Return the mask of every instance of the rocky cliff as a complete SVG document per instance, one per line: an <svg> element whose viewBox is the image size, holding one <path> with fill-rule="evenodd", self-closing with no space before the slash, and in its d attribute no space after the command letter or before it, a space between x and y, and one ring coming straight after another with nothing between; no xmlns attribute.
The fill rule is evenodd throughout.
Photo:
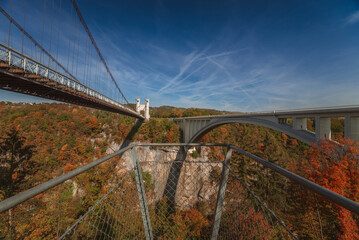
<svg viewBox="0 0 359 240"><path fill-rule="evenodd" d="M181 209L187 209L202 201L216 200L220 173L222 166L220 162L210 162L208 158L209 149L204 147L200 149L190 149L187 151L178 147L137 147L136 150L144 176L149 173L150 177L144 178L144 181L151 181L152 188L147 190L149 204L160 200L164 197L170 200L173 200L176 206ZM127 151L122 155L121 160L116 167L116 171L120 174L132 169L134 165L131 151ZM114 151L119 146L112 146ZM201 153L192 154L197 151Z"/></svg>

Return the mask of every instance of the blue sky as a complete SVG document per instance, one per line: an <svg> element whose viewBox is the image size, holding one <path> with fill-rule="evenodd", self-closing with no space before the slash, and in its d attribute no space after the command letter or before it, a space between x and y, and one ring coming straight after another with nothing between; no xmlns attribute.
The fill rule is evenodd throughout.
<svg viewBox="0 0 359 240"><path fill-rule="evenodd" d="M239 111L253 111L324 106L352 105L359 104L359 1L232 1L228 0L212 1L156 1L142 0L111 1L77 0L79 7L104 56L127 99L133 102L135 98L149 98L152 106L170 105L181 107L192 107ZM0 100L15 99L19 96L0 91ZM10 1L0 0L1 4L8 8ZM24 0L12 0L17 3ZM37 1L41 7L42 1Z"/></svg>

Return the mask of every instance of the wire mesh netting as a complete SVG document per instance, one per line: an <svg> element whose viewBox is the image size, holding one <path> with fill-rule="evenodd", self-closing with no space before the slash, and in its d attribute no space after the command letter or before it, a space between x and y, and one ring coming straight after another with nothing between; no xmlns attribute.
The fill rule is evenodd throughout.
<svg viewBox="0 0 359 240"><path fill-rule="evenodd" d="M151 151L151 147L137 147L125 153L130 155L125 156L112 167L112 174L103 186L103 193L93 192L96 188L92 187L97 178L93 178L92 182L88 182L86 193L81 193L82 197L77 199L76 210L70 208L74 203L74 182L81 183L85 179L79 177L71 182L66 182L54 188L47 196L58 196L57 203L53 205L53 210L40 215L41 206L32 202L41 200L32 199L12 209L13 219L18 218L14 215L22 212L30 216L21 218L29 223L32 218L41 218L56 219L54 226L42 225L38 236L34 230L31 237L69 239L290 239L295 237L286 226L249 188L228 166L231 155L227 153L227 159L211 160L206 155L207 150L178 148L163 148L159 151ZM110 174L110 172L95 171L88 176L96 174ZM87 200L89 195L99 196L91 201ZM6 212L3 217L5 227L8 216ZM51 198L44 196L45 202ZM82 191L81 187L77 187L77 191ZM30 206L39 206L32 210ZM18 226L25 225L17 221ZM78 206L85 206L79 211ZM46 204L51 208L51 203L47 202ZM18 227L14 233L21 231Z"/></svg>
<svg viewBox="0 0 359 240"><path fill-rule="evenodd" d="M101 198L95 205L90 208L88 212L84 215L70 228L66 232L60 239L141 239L145 238L145 234L139 204L139 199L135 181L133 177L133 170L130 170L125 176L121 177L117 184L114 185L112 189Z"/></svg>
<svg viewBox="0 0 359 240"><path fill-rule="evenodd" d="M280 220L249 189L237 175L230 171L225 172L223 161L209 161L204 158L196 157L192 154L181 160L187 153L181 148L171 160L164 160L146 161L146 159L137 159L137 154L133 155L135 160L131 165L126 184L122 181L118 184L69 230L65 237L71 239L86 238L113 239L209 239L215 235L219 239L287 239L294 238L292 234ZM220 187L224 190L219 194ZM227 182L227 188L223 183ZM222 194L223 198L217 198ZM214 224L218 220L218 225Z"/></svg>
<svg viewBox="0 0 359 240"><path fill-rule="evenodd" d="M199 160L187 161L155 162L141 162L146 188L146 194L152 227L153 235L155 239L208 239L210 236L219 185L219 179L215 177L218 169L222 167L222 162L206 162Z"/></svg>
<svg viewBox="0 0 359 240"><path fill-rule="evenodd" d="M222 211L222 216L220 220L219 234L218 239L296 239L296 237L278 217L269 209L265 203L261 201L235 173L230 170L229 173L225 196L225 204Z"/></svg>

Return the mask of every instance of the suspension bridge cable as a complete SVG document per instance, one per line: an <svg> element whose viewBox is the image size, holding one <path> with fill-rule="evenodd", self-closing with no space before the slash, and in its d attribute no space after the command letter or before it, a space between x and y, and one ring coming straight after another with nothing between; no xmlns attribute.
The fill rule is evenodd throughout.
<svg viewBox="0 0 359 240"><path fill-rule="evenodd" d="M53 22L54 6L54 0L52 2L52 8L51 21L50 40L49 52L51 55L51 50L52 36ZM50 65L50 57L49 60L49 64L47 65Z"/></svg>
<svg viewBox="0 0 359 240"><path fill-rule="evenodd" d="M86 74L86 78L88 82L92 82L90 80L89 70L90 72L91 66L91 62L92 50L90 42L89 44L89 51L88 60Z"/></svg>
<svg viewBox="0 0 359 240"><path fill-rule="evenodd" d="M83 69L83 80L85 85L87 85L86 82L85 75L86 71L87 55L87 46L88 40L89 39L85 38L85 60L83 66L84 66Z"/></svg>
<svg viewBox="0 0 359 240"><path fill-rule="evenodd" d="M5 35L6 29L6 19L4 15L3 17L3 22L4 32L3 37L4 35L4 43L6 43L6 33Z"/></svg>
<svg viewBox="0 0 359 240"><path fill-rule="evenodd" d="M91 68L92 60L92 51L93 51L91 47L90 52L89 64L88 73L88 79L91 83L91 74L92 66Z"/></svg>
<svg viewBox="0 0 359 240"><path fill-rule="evenodd" d="M96 51L105 67L107 71L115 85L118 90L121 94L127 104L129 103L123 94L114 78L105 61L94 39L79 9L75 1L76 0L71 0L72 4L73 5L75 10L89 37Z"/></svg>
<svg viewBox="0 0 359 240"><path fill-rule="evenodd" d="M90 43L88 39L87 44L89 45L86 45L86 56L85 69L84 76L86 83L91 84L88 81L87 77L87 73L89 58L89 53L91 48L90 47Z"/></svg>
<svg viewBox="0 0 359 240"><path fill-rule="evenodd" d="M94 60L96 61L95 64L95 75L94 82L97 82L99 71L98 62L99 62L97 58Z"/></svg>
<svg viewBox="0 0 359 240"><path fill-rule="evenodd" d="M71 72L74 73L74 63L75 51L76 37L77 19L75 16L74 20L75 19L74 27L75 29L74 37L73 41L71 54L72 56Z"/></svg>
<svg viewBox="0 0 359 240"><path fill-rule="evenodd" d="M8 46L10 46L11 32L11 21L9 21L9 29L8 42ZM14 1L11 0L10 13L10 19L12 15L12 2Z"/></svg>
<svg viewBox="0 0 359 240"><path fill-rule="evenodd" d="M27 32L20 26L18 22L17 22L1 7L0 6L0 10L3 15L21 31L33 42L35 46L36 46L53 61L60 67L65 71L65 73L69 75L72 79L78 83L80 83L75 76L74 76L60 63L49 53Z"/></svg>
<svg viewBox="0 0 359 240"><path fill-rule="evenodd" d="M56 59L57 60L58 60L58 56L59 44L60 33L61 19L61 14L62 0L60 0L59 14L59 18L58 22L59 20L58 29L58 33L57 44ZM56 69L57 71L57 67L56 65Z"/></svg>
<svg viewBox="0 0 359 240"><path fill-rule="evenodd" d="M79 53L80 37L81 39L80 30L80 23L79 25L78 34L77 49L76 64L76 72L75 74L77 77L78 69Z"/></svg>
<svg viewBox="0 0 359 240"><path fill-rule="evenodd" d="M43 37L44 33L45 19L46 2L46 0L44 0L44 6L43 17L43 21L42 34L41 43L41 47L43 47ZM40 51L40 61L41 63L42 54Z"/></svg>
<svg viewBox="0 0 359 240"><path fill-rule="evenodd" d="M88 73L88 79L91 83L92 81L92 77L91 79L92 75L91 77L92 65L92 49L91 47L90 52L89 64Z"/></svg>
<svg viewBox="0 0 359 240"><path fill-rule="evenodd" d="M26 16L26 12L27 0L25 0L24 9L24 22L23 27L25 30ZM24 33L22 33L22 48L21 52L23 55L23 51L24 37Z"/></svg>
<svg viewBox="0 0 359 240"><path fill-rule="evenodd" d="M73 23L72 25L73 17L73 11L71 7L71 18L70 25L69 40L68 49L67 64L67 69L69 69L69 63L70 47L71 39L72 29Z"/></svg>

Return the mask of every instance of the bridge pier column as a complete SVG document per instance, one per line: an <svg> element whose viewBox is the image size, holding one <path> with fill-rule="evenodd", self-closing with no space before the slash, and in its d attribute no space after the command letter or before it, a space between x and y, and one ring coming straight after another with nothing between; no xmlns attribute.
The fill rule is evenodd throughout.
<svg viewBox="0 0 359 240"><path fill-rule="evenodd" d="M344 118L344 137L347 138L351 138L351 116L349 115L345 115Z"/></svg>
<svg viewBox="0 0 359 240"><path fill-rule="evenodd" d="M200 128L204 128L202 127L206 126L207 122L206 120L201 120Z"/></svg>
<svg viewBox="0 0 359 240"><path fill-rule="evenodd" d="M149 108L149 99L145 99L145 105L144 116L146 120L149 120L150 119Z"/></svg>
<svg viewBox="0 0 359 240"><path fill-rule="evenodd" d="M322 117L316 116L315 119L315 135L317 139L325 138L327 139L331 139L331 119L328 117Z"/></svg>
<svg viewBox="0 0 359 240"><path fill-rule="evenodd" d="M195 128L195 120L190 120L189 122L188 120L189 128L189 134L187 142L189 141L191 136L194 134Z"/></svg>
<svg viewBox="0 0 359 240"><path fill-rule="evenodd" d="M278 123L281 124L288 124L288 119L286 118L278 118Z"/></svg>
<svg viewBox="0 0 359 240"><path fill-rule="evenodd" d="M188 143L190 139L190 121L189 121L185 119L183 119L183 138L185 143Z"/></svg>
<svg viewBox="0 0 359 240"><path fill-rule="evenodd" d="M348 115L346 117L345 115L344 132L344 136L353 140L354 141L358 141L359 143L359 116L351 117L353 116Z"/></svg>
<svg viewBox="0 0 359 240"><path fill-rule="evenodd" d="M138 98L136 98L136 107L135 108L137 113L140 113L140 99Z"/></svg>
<svg viewBox="0 0 359 240"><path fill-rule="evenodd" d="M297 118L293 117L293 128L297 130L307 130L307 119L305 118Z"/></svg>

